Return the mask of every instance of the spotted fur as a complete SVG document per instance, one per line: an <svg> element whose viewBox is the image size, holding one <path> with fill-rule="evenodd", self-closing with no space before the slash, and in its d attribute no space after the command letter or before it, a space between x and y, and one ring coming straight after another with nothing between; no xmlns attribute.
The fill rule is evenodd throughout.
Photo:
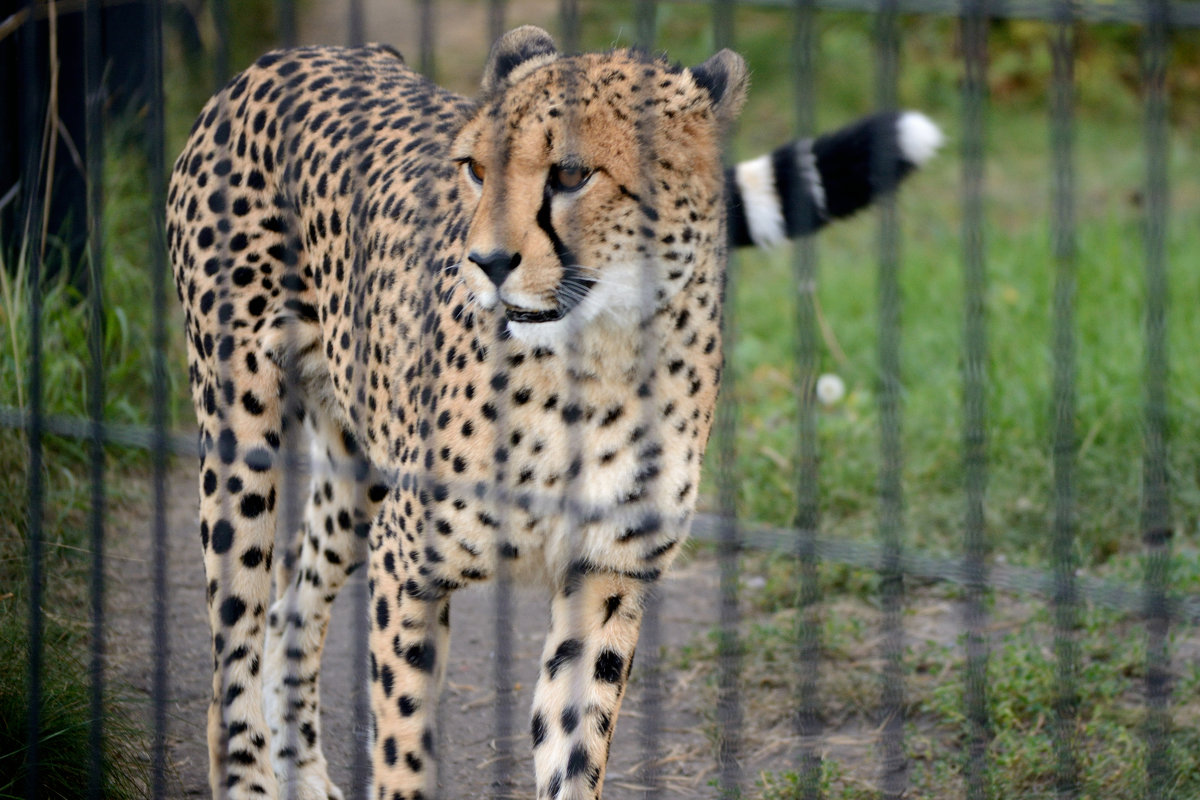
<svg viewBox="0 0 1200 800"><path fill-rule="evenodd" d="M200 521L212 632L213 689L208 728L213 796L339 798L320 747L319 664L331 604L350 571L367 562L373 799L411 800L436 794L435 704L445 672L452 590L505 572L549 587L552 610L531 724L538 798L599 798L611 737L633 658L646 591L670 564L689 528L721 373L721 302L724 248L746 227L742 189L720 165L721 136L744 100L747 72L741 58L725 50L697 68L683 69L632 51L561 57L544 31L520 27L495 45L477 102L453 95L416 75L387 47L300 49L269 54L240 75L206 105L172 174L167 233L187 329L190 381L200 428ZM296 544L272 558L288 456L303 431L311 442L311 488ZM760 191L773 192L783 220L802 169L757 170ZM839 151L854 159L895 136L895 126ZM831 216L819 207L787 233L809 233ZM797 160L816 145L793 143Z"/></svg>

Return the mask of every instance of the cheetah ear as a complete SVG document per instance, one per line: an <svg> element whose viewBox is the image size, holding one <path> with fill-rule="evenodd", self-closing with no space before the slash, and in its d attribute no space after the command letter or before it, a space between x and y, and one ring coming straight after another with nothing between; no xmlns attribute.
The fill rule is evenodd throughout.
<svg viewBox="0 0 1200 800"><path fill-rule="evenodd" d="M559 53L553 40L547 32L536 26L526 25L507 32L493 45L483 77L482 88L485 94L492 94L504 88L515 71L523 65L539 66L555 59Z"/></svg>
<svg viewBox="0 0 1200 800"><path fill-rule="evenodd" d="M731 123L740 111L745 100L749 82L748 71L744 58L728 49L723 49L703 63L689 69L697 85L705 89L711 98L713 112L721 123L726 124Z"/></svg>

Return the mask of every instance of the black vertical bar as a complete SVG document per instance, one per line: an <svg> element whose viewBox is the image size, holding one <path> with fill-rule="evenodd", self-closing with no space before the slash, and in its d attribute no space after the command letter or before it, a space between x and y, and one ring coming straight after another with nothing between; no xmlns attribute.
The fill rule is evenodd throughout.
<svg viewBox="0 0 1200 800"><path fill-rule="evenodd" d="M496 42L505 31L506 7L506 0L489 0L489 10L488 23L489 43Z"/></svg>
<svg viewBox="0 0 1200 800"><path fill-rule="evenodd" d="M348 7L348 45L352 47L362 46L365 42L365 22L363 0L349 0Z"/></svg>
<svg viewBox="0 0 1200 800"><path fill-rule="evenodd" d="M734 391L725 391L719 401L714 433L718 467L718 500L721 522L718 541L719 577L717 674L718 768L718 796L724 799L741 797L742 772L740 763L743 716L740 693L741 642L739 633L740 611L738 599L740 539L736 502L737 464L736 436L738 412ZM736 310L737 269L736 260L731 252L727 257L723 321L724 380L730 388L736 385L736 366L731 355L735 349L737 327ZM713 31L716 48L726 47L733 42L733 0L713 0Z"/></svg>
<svg viewBox="0 0 1200 800"><path fill-rule="evenodd" d="M352 692L354 747L352 762L351 786L348 795L352 800L369 800L370 793L372 764L371 757L370 702L369 689L370 685L369 662L370 655L368 622L366 610L369 606L367 578L363 577L352 582L349 588L349 601L354 612L353 625L354 682ZM363 571L368 570L370 555L369 549L365 552Z"/></svg>
<svg viewBox="0 0 1200 800"><path fill-rule="evenodd" d="M635 17L635 45L649 52L653 48L656 36L656 11L657 3L653 0L636 0L634 9Z"/></svg>
<svg viewBox="0 0 1200 800"><path fill-rule="evenodd" d="M281 46L287 48L294 47L297 42L297 33L295 0L276 0L276 5L278 24L278 36Z"/></svg>
<svg viewBox="0 0 1200 800"><path fill-rule="evenodd" d="M162 0L150 0L147 5L149 34L148 49L146 139L147 169L152 201L152 236L150 246L151 289L154 312L152 336L152 353L153 385L151 423L152 427L153 507L152 529L153 543L153 614L154 656L152 694L153 716L152 773L153 798L166 798L166 756L169 640L167 628L168 595L167 590L167 539L166 512L167 434L166 308L165 211L165 148L162 35Z"/></svg>
<svg viewBox="0 0 1200 800"><path fill-rule="evenodd" d="M1168 406L1167 299L1168 285L1165 242L1168 213L1166 68L1168 59L1169 11L1167 0L1145 0L1146 23L1143 48L1143 84L1145 96L1145 133L1147 156L1145 242L1146 253L1145 368L1145 427L1142 526L1146 557L1143 584L1147 639L1145 690L1146 798L1167 798L1172 782L1172 766L1169 748L1171 678L1170 673L1168 588L1171 529L1167 460L1169 411Z"/></svg>
<svg viewBox="0 0 1200 800"><path fill-rule="evenodd" d="M660 619L661 603L657 586L653 586L648 591L642 625L639 646L642 661L639 669L641 676L641 697L639 737L642 765L638 778L645 800L660 797L662 793L660 760L661 756L660 740L663 720L663 671L660 650L662 640Z"/></svg>
<svg viewBox="0 0 1200 800"><path fill-rule="evenodd" d="M796 481L797 496L795 554L799 566L800 580L795 636L796 645L793 708L793 727L800 739L799 770L801 796L809 800L820 797L822 764L820 745L823 731L819 687L821 636L821 613L819 575L820 563L816 548L820 522L818 486L819 474L815 388L819 365L816 306L817 254L814 238L808 236L796 242L793 249L793 281L796 293L796 379L798 431L795 447L797 468ZM797 136L810 138L815 128L815 0L795 0L793 8L792 59L794 64L793 99Z"/></svg>
<svg viewBox="0 0 1200 800"><path fill-rule="evenodd" d="M373 740L378 737L371 711L371 625L369 611L374 590L369 571L373 554L369 538L355 543L355 561L361 553L364 573L347 587L352 610L353 680L351 693L355 741L349 797L353 800L369 800L372 788ZM366 177L369 149L355 148L355 163L352 168L351 207L344 223L346 234L353 242L347 297L357 296L367 280L371 209ZM284 445L289 457L300 458L298 445L313 438L306 435L303 419L312 413L304 394L304 381L294 368L288 375L290 404L284 410L285 418L291 418L292 432ZM288 516L285 531L299 543L298 554L307 546L306 494L291 469L283 474L283 493L290 499L285 510ZM352 37L358 45L363 43L363 9L356 4L351 10ZM298 266L304 264L303 235L294 225L291 230L289 247L299 248L292 262ZM355 370L353 396L365 397L368 389L366 370ZM354 353L365 352L370 348L370 336L363 328L354 331ZM367 487L362 484L366 473L358 473L356 468L356 506L365 506ZM290 625L285 633L285 650L299 646L300 629ZM293 122L283 128L281 141L293 140L302 136L302 129ZM302 730L294 721L288 727L289 742L298 746ZM298 594L291 594L287 608L289 617L300 612ZM365 115L360 111L352 114L348 124L352 127L365 123ZM346 304L342 310L357 320L364 309ZM283 166L283 174L296 173L302 165L295 160ZM303 198L294 195L288 198L289 205L299 209ZM298 562L291 581L297 587L302 576ZM363 133L361 143L368 144L375 139L368 133ZM435 714L439 698L432 698L435 725L440 721ZM435 744L435 753L443 750L439 739ZM359 442L359 447L366 448L366 442ZM298 785L292 792L298 795Z"/></svg>
<svg viewBox="0 0 1200 800"><path fill-rule="evenodd" d="M419 29L420 33L419 56L419 71L430 80L436 80L435 71L435 19L432 0L419 0Z"/></svg>
<svg viewBox="0 0 1200 800"><path fill-rule="evenodd" d="M211 10L215 32L215 38L213 62L214 91L221 89L229 79L230 71L230 32L231 34L229 0L211 0L212 4Z"/></svg>
<svg viewBox="0 0 1200 800"><path fill-rule="evenodd" d="M506 796L511 791L513 767L512 744L514 733L513 721L515 705L512 672L513 607L511 575L502 546L510 531L509 514L505 513L500 521L496 561L497 567L493 592L494 600L493 632L495 643L495 659L493 663L493 680L496 692L496 703L493 709L493 736L497 753L493 763L493 784L497 796ZM492 347L498 347L502 343L496 342ZM498 480L496 488L502 488Z"/></svg>
<svg viewBox="0 0 1200 800"><path fill-rule="evenodd" d="M581 25L578 0L560 0L559 11L563 49L566 53L573 53L578 51L580 46L580 29Z"/></svg>
<svg viewBox="0 0 1200 800"><path fill-rule="evenodd" d="M714 45L716 49L728 48L732 47L734 39L735 13L736 0L713 0L713 21Z"/></svg>
<svg viewBox="0 0 1200 800"><path fill-rule="evenodd" d="M102 169L104 156L103 129L104 89L102 75L100 0L88 0L84 12L86 189L87 193L89 292L89 331L90 370L88 404L91 423L90 459L91 468L90 542L92 552L90 593L92 626L90 672L91 682L89 744L90 755L88 797L97 800L101 797L102 781L104 631L103 620L104 574L104 525L105 503L103 427L104 392L103 339L104 314L103 307Z"/></svg>
<svg viewBox="0 0 1200 800"><path fill-rule="evenodd" d="M638 649L641 654L640 711L639 739L642 763L638 776L645 800L660 797L662 793L660 740L663 726L663 668L661 654L661 594L656 583L647 587ZM636 194L655 209L650 219L660 219L663 199L658 189L649 178L658 159L654 139L655 128L660 122L653 107L634 99L639 115L636 128L639 183ZM639 291L640 319L651 320L657 300L657 265L653 256L656 235L652 227L642 227L640 235L642 242L639 250L644 253L640 273ZM647 385L655 379L658 349L654 325L642 324L639 345L638 385ZM654 42L655 13L653 0L637 0L636 46L649 50ZM663 425L654 392L639 392L640 429L655 431L654 440L658 442ZM645 479L643 489L646 497L656 497L660 488L657 476ZM654 89L642 90L652 95Z"/></svg>
<svg viewBox="0 0 1200 800"><path fill-rule="evenodd" d="M963 84L963 201L964 299L963 408L963 464L966 499L964 557L966 592L964 613L966 661L964 708L966 722L966 795L969 800L982 800L986 796L989 729L986 686L988 653L986 609L987 587L985 507L987 476L986 399L987 341L985 308L986 272L983 238L984 120L987 89L986 85L988 0L965 0L961 22L965 73Z"/></svg>
<svg viewBox="0 0 1200 800"><path fill-rule="evenodd" d="M906 794L908 783L904 746L905 698L903 670L904 634L902 619L905 591L901 561L903 536L902 433L900 338L901 291L899 282L900 236L894 196L890 191L879 198L878 264L878 399L880 432L879 509L878 532L882 555L879 570L879 590L882 613L881 630L881 655L883 659L878 728L880 732L880 786L883 797L898 800ZM894 0L882 0L875 22L876 78L877 107L890 112L896 108L899 65L898 3ZM887 151L877 151L871 167L877 185L894 185L896 165Z"/></svg>
<svg viewBox="0 0 1200 800"><path fill-rule="evenodd" d="M1052 36L1051 143L1053 157L1052 218L1052 242L1055 265L1054 314L1053 445L1054 509L1052 553L1054 576L1053 604L1056 666L1055 718L1052 730L1056 757L1056 795L1064 800L1079 796L1079 767L1077 759L1078 673L1077 627L1079 598L1076 584L1075 531L1073 477L1076 443L1075 420L1075 384L1074 302L1076 287L1073 142L1074 134L1074 67L1075 49L1073 9L1071 0L1057 0L1054 10L1056 18Z"/></svg>
<svg viewBox="0 0 1200 800"><path fill-rule="evenodd" d="M25 91L21 111L25 151L23 155L24 209L23 255L26 259L30 321L29 340L29 411L26 432L29 450L27 486L27 524L29 571L29 623L27 769L27 796L32 800L39 796L39 774L43 646L42 585L43 442L44 419L42 378L41 283L42 254L41 155L41 118L45 92L39 67L36 14L37 3L28 0L25 6L26 16L21 37L21 62Z"/></svg>
<svg viewBox="0 0 1200 800"><path fill-rule="evenodd" d="M504 462L495 459L491 488L497 498L496 563L495 584L493 588L493 626L495 653L492 672L497 701L493 708L493 734L496 750L493 766L493 783L496 797L512 797L514 763L513 750L515 698L512 664L514 629L512 586L513 582L509 564L511 539L514 529L513 506L508 496L514 482L508 480ZM488 173L496 192L496 203L501 208L508 202L509 188L507 184L510 150L506 143L502 115L498 115L491 126L490 134L494 150L500 157L497 167ZM488 347L495 365L492 378L504 373L510 348L506 322L503 318L490 326ZM496 403L495 432L506 442L512 434L511 395L504 392L502 402ZM503 34L502 3L493 2L491 23L493 32L499 31L494 40ZM501 241L504 234L498 221L492 231L496 241Z"/></svg>

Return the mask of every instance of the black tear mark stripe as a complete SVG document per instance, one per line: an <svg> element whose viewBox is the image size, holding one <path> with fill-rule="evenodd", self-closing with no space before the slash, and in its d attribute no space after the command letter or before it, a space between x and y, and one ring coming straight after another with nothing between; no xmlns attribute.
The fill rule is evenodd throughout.
<svg viewBox="0 0 1200 800"><path fill-rule="evenodd" d="M556 256L559 260L563 270L563 276L559 286L574 285L580 287L581 291L564 294L560 291L556 293L560 312L559 317L564 316L581 302L594 285L596 281L583 275L575 255L557 233L553 225L551 214L551 207L553 192L547 184L543 191L543 201L538 211L536 219L539 227L550 240Z"/></svg>

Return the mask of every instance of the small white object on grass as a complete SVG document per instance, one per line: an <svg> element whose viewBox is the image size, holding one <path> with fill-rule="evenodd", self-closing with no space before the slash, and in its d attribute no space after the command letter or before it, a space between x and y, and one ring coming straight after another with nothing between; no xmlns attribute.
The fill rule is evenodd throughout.
<svg viewBox="0 0 1200 800"><path fill-rule="evenodd" d="M816 394L819 401L826 406L834 405L845 396L845 384L839 376L829 373L819 376L816 386Z"/></svg>

